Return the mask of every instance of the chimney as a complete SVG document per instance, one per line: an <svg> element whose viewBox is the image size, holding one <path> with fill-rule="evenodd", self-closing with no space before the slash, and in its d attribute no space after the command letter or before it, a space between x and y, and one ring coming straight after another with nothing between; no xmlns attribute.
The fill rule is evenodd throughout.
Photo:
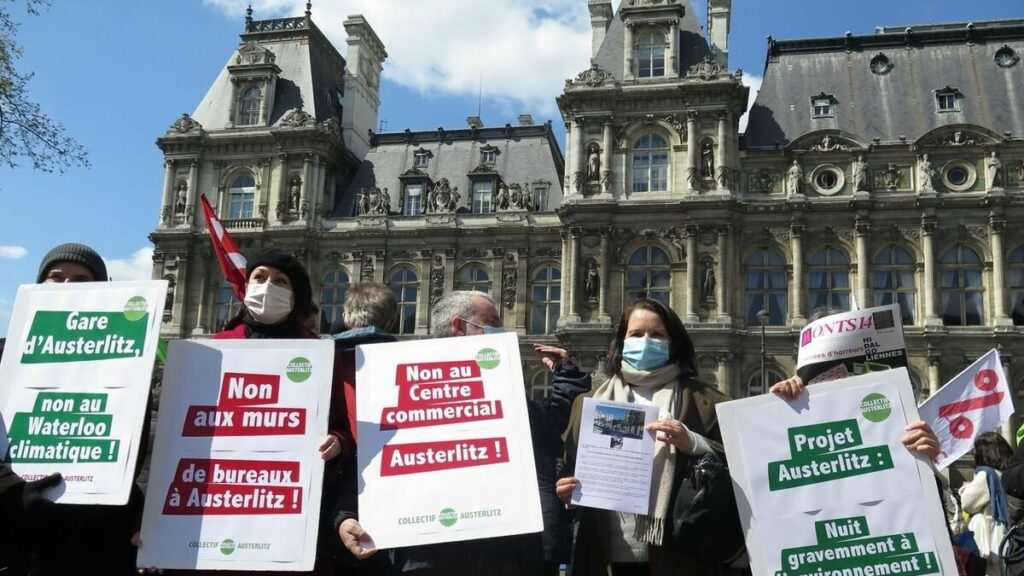
<svg viewBox="0 0 1024 576"><path fill-rule="evenodd" d="M596 56L604 40L606 32L611 22L613 15L612 5L610 0L588 0L588 6L591 18L592 30L592 59Z"/></svg>
<svg viewBox="0 0 1024 576"><path fill-rule="evenodd" d="M731 10L731 0L708 0L707 21L708 38L714 58L724 69L728 67L728 38L730 30Z"/></svg>
<svg viewBox="0 0 1024 576"><path fill-rule="evenodd" d="M378 112L380 105L379 89L382 66L387 57L383 44L364 17L360 15L348 16L343 24L347 34L346 75L342 120L343 137L346 146L357 158L364 158L370 146L368 131L377 128Z"/></svg>
<svg viewBox="0 0 1024 576"><path fill-rule="evenodd" d="M520 126L534 126L534 121L532 115L528 114L520 114L518 117L518 121Z"/></svg>
<svg viewBox="0 0 1024 576"><path fill-rule="evenodd" d="M475 129L481 129L484 125L480 117L478 116L469 116L466 121L469 127Z"/></svg>

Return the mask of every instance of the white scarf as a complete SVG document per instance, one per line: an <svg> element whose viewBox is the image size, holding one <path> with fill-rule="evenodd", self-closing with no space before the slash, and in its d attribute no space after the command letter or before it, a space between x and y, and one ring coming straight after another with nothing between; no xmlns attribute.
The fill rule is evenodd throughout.
<svg viewBox="0 0 1024 576"><path fill-rule="evenodd" d="M654 390L652 402L663 413L674 414L680 371L678 363L672 363L652 371L635 370L623 362L621 366L621 376L612 376L595 390L594 397L598 399L635 403L633 388ZM650 496L649 515L636 515L634 536L638 541L661 546L672 490L676 451L674 446L665 442L657 442L655 449Z"/></svg>

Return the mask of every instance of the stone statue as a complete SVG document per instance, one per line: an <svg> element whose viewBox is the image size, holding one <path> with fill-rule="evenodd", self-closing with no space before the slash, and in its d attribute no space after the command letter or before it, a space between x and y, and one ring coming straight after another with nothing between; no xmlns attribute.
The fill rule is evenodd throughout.
<svg viewBox="0 0 1024 576"><path fill-rule="evenodd" d="M701 175L703 180L713 180L715 176L714 151L714 145L710 140L706 140L702 145L701 154Z"/></svg>
<svg viewBox="0 0 1024 576"><path fill-rule="evenodd" d="M523 194L521 186L517 184L513 184L509 193L509 207L515 209L523 209Z"/></svg>
<svg viewBox="0 0 1024 576"><path fill-rule="evenodd" d="M587 269L584 284L584 290L585 296L588 301L597 301L599 294L599 282L600 280L596 262L593 259L587 262Z"/></svg>
<svg viewBox="0 0 1024 576"><path fill-rule="evenodd" d="M600 148L596 143L592 143L589 148L588 164L587 171L587 181L599 181L601 170Z"/></svg>
<svg viewBox="0 0 1024 576"><path fill-rule="evenodd" d="M506 210L509 208L509 190L507 185L503 182L498 185L497 192L493 206L493 211Z"/></svg>
<svg viewBox="0 0 1024 576"><path fill-rule="evenodd" d="M174 214L183 215L187 206L187 182L182 181L178 184L175 196L175 203Z"/></svg>
<svg viewBox="0 0 1024 576"><path fill-rule="evenodd" d="M714 301L715 297L716 280L714 268L714 262L710 260L706 260L704 263L704 277L702 285L702 298L706 301Z"/></svg>
<svg viewBox="0 0 1024 576"><path fill-rule="evenodd" d="M899 188L901 178L901 174L898 166L894 163L888 163L886 170L883 175L885 185L888 190L895 190Z"/></svg>
<svg viewBox="0 0 1024 576"><path fill-rule="evenodd" d="M864 159L862 155L859 155L853 164L852 171L852 178L854 186L854 192L870 192L871 188L869 177L869 164Z"/></svg>
<svg viewBox="0 0 1024 576"><path fill-rule="evenodd" d="M917 168L918 182L918 192L934 192L934 179L936 172L933 168L928 154L923 154L919 159Z"/></svg>
<svg viewBox="0 0 1024 576"><path fill-rule="evenodd" d="M296 176L291 179L290 184L290 188L288 200L288 208L292 211L296 211L299 209L301 201L301 179Z"/></svg>
<svg viewBox="0 0 1024 576"><path fill-rule="evenodd" d="M163 278L168 282L167 287L164 311L165 315L170 315L173 309L175 292L175 277L172 275L167 275Z"/></svg>
<svg viewBox="0 0 1024 576"><path fill-rule="evenodd" d="M430 301L431 305L436 304L444 295L444 290L445 268L441 266L432 269L430 277Z"/></svg>
<svg viewBox="0 0 1024 576"><path fill-rule="evenodd" d="M791 166L787 171L786 178L786 189L787 195L792 196L802 194L802 185L804 173L797 159L794 159Z"/></svg>
<svg viewBox="0 0 1024 576"><path fill-rule="evenodd" d="M986 190L990 190L1004 186L1002 171L1002 163L998 156L996 151L992 151L989 156L985 161Z"/></svg>

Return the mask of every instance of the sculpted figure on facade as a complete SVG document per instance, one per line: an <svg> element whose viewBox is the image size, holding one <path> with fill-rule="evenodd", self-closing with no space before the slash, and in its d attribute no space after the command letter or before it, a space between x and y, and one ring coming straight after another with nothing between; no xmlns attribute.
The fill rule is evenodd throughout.
<svg viewBox="0 0 1024 576"><path fill-rule="evenodd" d="M715 299L716 279L714 266L714 262L710 259L704 260L704 276L701 289L701 295L703 300L707 303L713 302Z"/></svg>
<svg viewBox="0 0 1024 576"><path fill-rule="evenodd" d="M788 196L798 195L802 194L802 185L804 173L797 159L794 159L790 167L787 171L786 180L786 191Z"/></svg>
<svg viewBox="0 0 1024 576"><path fill-rule="evenodd" d="M445 270L444 266L436 266L431 270L430 279L430 301L431 305L436 304L444 295L444 288Z"/></svg>
<svg viewBox="0 0 1024 576"><path fill-rule="evenodd" d="M928 154L924 154L919 157L917 168L918 180L918 192L935 192L934 179L936 172L933 167Z"/></svg>
<svg viewBox="0 0 1024 576"><path fill-rule="evenodd" d="M709 140L705 140L702 145L701 154L701 177L705 180L714 180L715 176L714 149L714 144Z"/></svg>
<svg viewBox="0 0 1024 576"><path fill-rule="evenodd" d="M600 156L601 152L600 148L596 143L592 143L588 149L587 180L594 182L600 181L601 175L601 160Z"/></svg>
<svg viewBox="0 0 1024 576"><path fill-rule="evenodd" d="M985 168L986 190L990 190L1004 186L1002 171L1002 163L998 156L996 151L992 151L985 161Z"/></svg>
<svg viewBox="0 0 1024 576"><path fill-rule="evenodd" d="M597 302L600 290L600 278L596 261L590 258L586 265L587 268L584 283L584 290L585 298L591 302Z"/></svg>
<svg viewBox="0 0 1024 576"><path fill-rule="evenodd" d="M889 163L882 176L885 187L889 190L896 190L899 188L901 180L901 174L898 166L894 163Z"/></svg>
<svg viewBox="0 0 1024 576"><path fill-rule="evenodd" d="M509 189L507 185L502 181L498 186L493 205L493 211L500 211L509 209L510 200Z"/></svg>
<svg viewBox="0 0 1024 576"><path fill-rule="evenodd" d="M188 204L187 197L188 184L184 181L179 181L175 194L175 198L174 211L175 215L184 215Z"/></svg>
<svg viewBox="0 0 1024 576"><path fill-rule="evenodd" d="M428 198L428 206L432 212L439 213L454 213L457 209L459 200L461 196L458 192L456 187L451 187L449 181L445 178L441 178L432 188Z"/></svg>
<svg viewBox="0 0 1024 576"><path fill-rule="evenodd" d="M297 176L291 178L288 201L288 209L292 211L298 211L301 203L301 179Z"/></svg>
<svg viewBox="0 0 1024 576"><path fill-rule="evenodd" d="M854 192L870 192L871 188L869 176L869 166L868 162L864 160L863 155L858 155L852 166L852 179L854 186Z"/></svg>

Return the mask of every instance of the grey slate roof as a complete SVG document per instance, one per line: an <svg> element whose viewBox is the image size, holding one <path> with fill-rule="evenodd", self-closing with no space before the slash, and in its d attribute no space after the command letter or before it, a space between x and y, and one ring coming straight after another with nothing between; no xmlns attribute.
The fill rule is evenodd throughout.
<svg viewBox="0 0 1024 576"><path fill-rule="evenodd" d="M689 68L712 54L697 20L690 0L682 0L684 4L684 15L679 24L680 34L677 44L677 55L679 63L678 76L684 76ZM621 6L612 19L601 46L594 60L602 70L610 72L619 83L624 79L624 56L625 24L621 18Z"/></svg>
<svg viewBox="0 0 1024 576"><path fill-rule="evenodd" d="M341 106L335 102L334 91L344 92L345 76L345 60L312 22L301 17L251 22L247 31L242 33L239 49L252 40L276 55L275 63L281 70L277 82L274 106L269 115L269 125L276 125L288 111L299 106L319 122L335 116L341 121ZM236 49L191 116L207 130L218 130L229 126L233 91L228 66L235 65Z"/></svg>
<svg viewBox="0 0 1024 576"><path fill-rule="evenodd" d="M564 170L564 158L549 124L530 126L510 126L489 128L436 131L383 133L374 135L369 152L361 164L346 193L340 196L333 216L344 217L354 215L354 204L363 189L387 187L393 212L398 213L402 208L399 203L402 186L401 175L413 167L415 150L424 149L432 153L426 173L432 183L446 177L452 187L457 187L460 195L460 209L468 210L470 203L470 172L480 165L480 149L490 145L499 149L494 170L503 182L510 185L543 182L549 184L545 205L537 209L541 211L552 211L560 206L563 192L561 187Z"/></svg>
<svg viewBox="0 0 1024 576"><path fill-rule="evenodd" d="M915 141L939 127L960 124L980 125L1001 134L1009 130L1016 138L1024 135L1024 61L1006 68L995 65L994 54L1006 44L1024 58L1024 20L980 23L969 28L967 23L912 28L911 32L882 27L875 35L788 41L770 41L763 82L750 114L744 141L745 148L784 146L810 132L826 129L839 130L869 142L878 137L881 142ZM935 91L948 87L961 91L961 112L936 112ZM814 119L811 113L811 97L823 93L834 96L835 117ZM892 66L888 73L876 74L870 69L871 60L882 53Z"/></svg>

